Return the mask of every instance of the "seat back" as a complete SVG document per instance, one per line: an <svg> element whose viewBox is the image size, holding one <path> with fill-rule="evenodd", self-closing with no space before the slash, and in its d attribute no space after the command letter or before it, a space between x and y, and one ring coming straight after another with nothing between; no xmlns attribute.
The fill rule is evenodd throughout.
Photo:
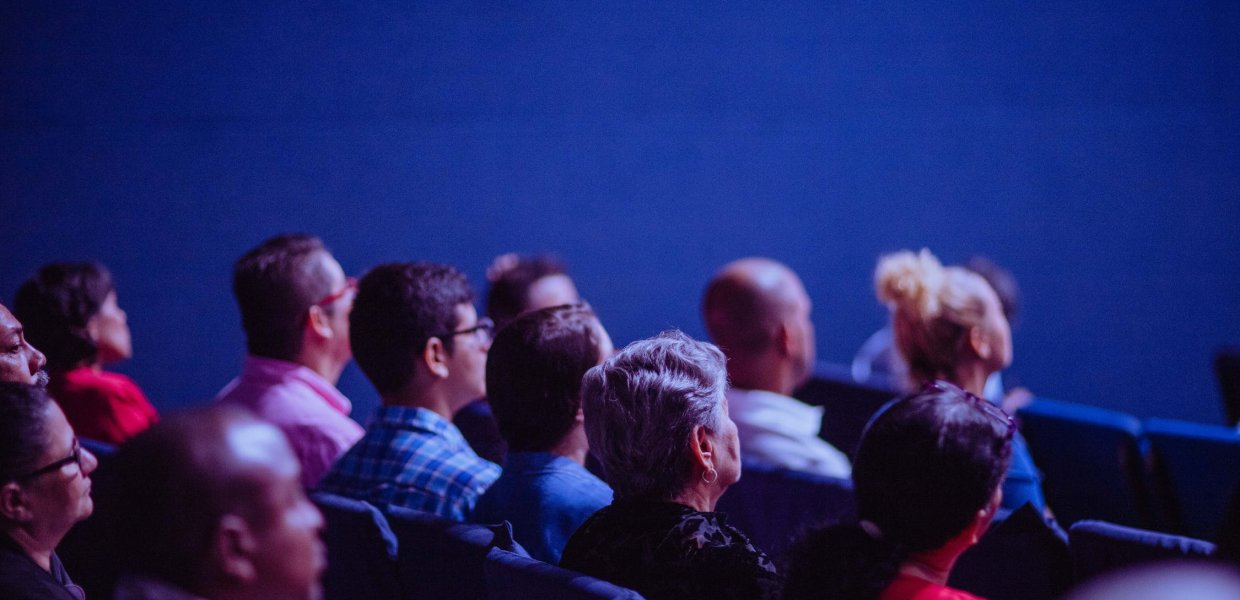
<svg viewBox="0 0 1240 600"><path fill-rule="evenodd" d="M1039 398L1018 412L1022 431L1035 462L1043 474L1043 485L1047 502L1061 523L1070 524L1083 518L1096 518L1129 525L1153 527L1157 524L1150 500L1149 486L1146 474L1141 422L1125 413L1089 406Z"/></svg>
<svg viewBox="0 0 1240 600"><path fill-rule="evenodd" d="M1001 511L978 543L962 554L952 571L949 582L951 586L985 598L1002 598L1008 600L1036 600L1059 597L1072 585L1072 568L1066 534L1053 523L1048 521L1034 505L1028 503L1013 511Z"/></svg>
<svg viewBox="0 0 1240 600"><path fill-rule="evenodd" d="M1240 482L1240 433L1231 428L1164 419L1149 419L1144 426L1150 441L1156 487L1169 518L1170 530L1181 534L1203 539L1213 540L1220 526L1230 495Z"/></svg>
<svg viewBox="0 0 1240 600"><path fill-rule="evenodd" d="M525 600L552 598L567 600L639 600L643 597L635 591L611 583L498 548L489 549L484 567L485 583L489 600Z"/></svg>
<svg viewBox="0 0 1240 600"><path fill-rule="evenodd" d="M1075 523L1069 530L1069 544L1075 578L1082 581L1107 572L1147 562L1171 559L1208 558L1214 553L1214 545L1206 541L1117 525L1101 521L1087 520Z"/></svg>
<svg viewBox="0 0 1240 600"><path fill-rule="evenodd" d="M400 591L396 563L398 546L396 538L382 513L369 503L326 493L319 492L311 495L311 499L323 514L325 522L323 538L328 554L328 565L322 579L325 599L333 600L388 598L398 598Z"/></svg>
<svg viewBox="0 0 1240 600"><path fill-rule="evenodd" d="M1240 347L1232 346L1220 348L1216 353L1214 359L1214 368L1221 392L1226 423L1232 426L1240 425Z"/></svg>
<svg viewBox="0 0 1240 600"><path fill-rule="evenodd" d="M858 383L853 380L845 367L820 362L811 378L794 393L794 397L806 403L825 408L819 436L836 448L854 458L861 434L869 420L881 407L900 394L895 390Z"/></svg>
<svg viewBox="0 0 1240 600"><path fill-rule="evenodd" d="M717 510L727 515L728 523L749 536L755 547L764 551L773 559L780 563L793 541L806 529L814 526L835 524L853 520L855 516L855 506L851 481L745 462L742 466L742 478L730 487L717 504Z"/></svg>
<svg viewBox="0 0 1240 600"><path fill-rule="evenodd" d="M407 599L429 598L486 599L487 595L484 567L488 553L494 547L524 554L524 550L512 540L511 526L506 522L496 525L480 525L455 522L430 513L398 507L388 507L386 513L401 550L397 559L398 575Z"/></svg>

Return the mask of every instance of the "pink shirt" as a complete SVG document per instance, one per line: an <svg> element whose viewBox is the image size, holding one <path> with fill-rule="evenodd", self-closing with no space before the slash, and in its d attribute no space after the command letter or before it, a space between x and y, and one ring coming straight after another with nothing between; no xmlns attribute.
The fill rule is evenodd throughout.
<svg viewBox="0 0 1240 600"><path fill-rule="evenodd" d="M234 403L247 408L284 431L301 464L301 481L306 488L313 488L340 455L363 436L363 428L348 416L351 409L351 402L331 384L309 368L285 361L263 357L247 356L241 374L218 393L216 401Z"/></svg>

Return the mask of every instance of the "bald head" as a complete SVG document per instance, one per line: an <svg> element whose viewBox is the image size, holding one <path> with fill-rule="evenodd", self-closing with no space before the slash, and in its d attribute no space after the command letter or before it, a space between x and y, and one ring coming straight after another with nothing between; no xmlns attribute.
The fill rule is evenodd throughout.
<svg viewBox="0 0 1240 600"><path fill-rule="evenodd" d="M220 597L247 597L262 589L261 598L310 598L316 595L322 560L318 537L322 519L306 499L299 483L300 466L281 431L240 408L224 405L214 406L175 414L123 445L110 465L114 488L110 492L116 530L126 541L121 560L123 569L166 581L211 598L209 591L226 590ZM260 541L253 545L254 555L220 559L219 540L240 535ZM281 537L286 544L278 555L260 546L273 537ZM298 562L289 568L272 561ZM250 563L238 571L235 565Z"/></svg>
<svg viewBox="0 0 1240 600"><path fill-rule="evenodd" d="M728 264L719 271L707 286L703 302L703 312L707 330L716 343L732 358L751 356L767 351L773 343L781 323L796 310L805 293L799 278L793 271L781 263L766 258L744 258Z"/></svg>

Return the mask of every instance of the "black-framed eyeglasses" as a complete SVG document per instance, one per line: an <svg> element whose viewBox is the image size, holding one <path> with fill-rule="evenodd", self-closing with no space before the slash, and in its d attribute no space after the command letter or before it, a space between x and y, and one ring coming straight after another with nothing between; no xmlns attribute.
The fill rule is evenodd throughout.
<svg viewBox="0 0 1240 600"><path fill-rule="evenodd" d="M73 441L71 454L52 463L29 472L13 477L12 481L26 481L61 469L70 464L76 463L80 471L81 467L81 448L79 440L75 437Z"/></svg>
<svg viewBox="0 0 1240 600"><path fill-rule="evenodd" d="M482 341L492 340L495 328L494 322L490 318L484 317L478 320L475 326L459 330L434 335L433 337L443 338L461 335L473 334Z"/></svg>

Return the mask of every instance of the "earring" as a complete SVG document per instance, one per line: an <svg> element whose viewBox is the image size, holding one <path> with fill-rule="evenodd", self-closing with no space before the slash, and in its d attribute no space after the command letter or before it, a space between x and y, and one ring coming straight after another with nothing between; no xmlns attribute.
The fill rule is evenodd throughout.
<svg viewBox="0 0 1240 600"><path fill-rule="evenodd" d="M718 479L718 475L717 470L711 467L702 474L702 482L709 486L713 484Z"/></svg>

